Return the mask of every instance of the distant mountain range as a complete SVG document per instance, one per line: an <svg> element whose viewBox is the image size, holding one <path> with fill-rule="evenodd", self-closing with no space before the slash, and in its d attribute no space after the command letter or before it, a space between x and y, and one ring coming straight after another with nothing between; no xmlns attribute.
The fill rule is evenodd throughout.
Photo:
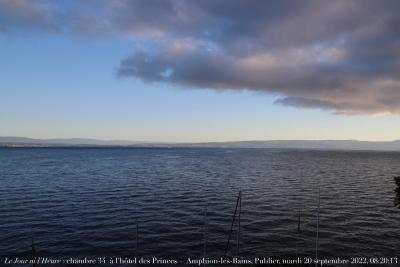
<svg viewBox="0 0 400 267"><path fill-rule="evenodd" d="M134 147L200 147L210 148L214 147L219 148L273 148L296 149L336 150L371 150L394 151L400 151L400 140L390 141L369 141L347 140L281 140L259 141L244 141L222 142L187 143L162 143L124 140L104 140L80 138L62 139L36 139L21 137L9 137L0 137L0 147L55 147L59 146L76 147L76 146L83 147L111 146Z"/></svg>
<svg viewBox="0 0 400 267"><path fill-rule="evenodd" d="M55 139L37 139L22 137L7 136L5 137L0 137L0 145L4 145L8 144L10 145L15 144L13 145L38 146L52 146L56 145L73 146L83 146L87 145L100 146L123 146L136 145L144 142L137 142L125 140L104 140L84 138Z"/></svg>
<svg viewBox="0 0 400 267"><path fill-rule="evenodd" d="M236 148L234 147L243 148L276 148L299 149L307 149L330 150L371 150L394 151L400 151L400 140L390 141L369 141L347 140L271 140L269 141L249 141L227 142L202 143L196 144L192 144L193 146L208 147L227 147Z"/></svg>

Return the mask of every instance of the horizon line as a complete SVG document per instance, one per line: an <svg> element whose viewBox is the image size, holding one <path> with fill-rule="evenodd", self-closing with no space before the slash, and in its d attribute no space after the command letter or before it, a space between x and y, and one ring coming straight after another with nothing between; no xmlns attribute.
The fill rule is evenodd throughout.
<svg viewBox="0 0 400 267"><path fill-rule="evenodd" d="M214 143L222 143L245 142L263 142L286 141L345 141L368 142L393 142L400 141L400 139L382 140L362 140L353 138L343 139L334 139L330 138L326 139L252 139L230 140L216 141L218 140L210 141L157 141L143 140L121 139L105 138L83 137L56 137L40 138L21 136L4 135L0 135L0 138L13 138L30 139L39 141L60 140L89 140L107 142L124 142L147 143L158 143L181 144L191 144Z"/></svg>

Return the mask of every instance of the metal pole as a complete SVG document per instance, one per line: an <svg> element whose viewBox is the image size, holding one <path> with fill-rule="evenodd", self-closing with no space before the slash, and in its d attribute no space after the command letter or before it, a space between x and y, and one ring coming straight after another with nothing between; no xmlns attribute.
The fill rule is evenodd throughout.
<svg viewBox="0 0 400 267"><path fill-rule="evenodd" d="M238 220L238 224L237 241L237 248L236 255L238 258L239 254L240 237L240 233L241 225L240 227L241 221L241 209L242 195L240 190L239 193L239 207Z"/></svg>
<svg viewBox="0 0 400 267"><path fill-rule="evenodd" d="M296 260L298 257L298 246L300 245L298 245L300 237L301 221L301 209L299 209L298 216L298 222L297 233L296 248Z"/></svg>
<svg viewBox="0 0 400 267"><path fill-rule="evenodd" d="M136 221L136 248L135 246L136 265L139 266L139 258L138 254L139 246L139 224L137 220Z"/></svg>
<svg viewBox="0 0 400 267"><path fill-rule="evenodd" d="M203 257L204 259L203 266L205 266L206 251L207 241L207 207L206 205L204 212L204 217L203 234L204 241L203 248Z"/></svg>
<svg viewBox="0 0 400 267"><path fill-rule="evenodd" d="M238 207L239 201L239 199L240 195L239 195L236 202L236 205L234 213L232 220L232 221L229 234L228 239L225 250L224 257L225 258L229 249L230 241L232 234L234 224L235 220Z"/></svg>
<svg viewBox="0 0 400 267"><path fill-rule="evenodd" d="M32 263L32 267L36 267L37 266L36 259L36 251L34 241L32 240L31 248L32 256L32 261L33 259Z"/></svg>
<svg viewBox="0 0 400 267"><path fill-rule="evenodd" d="M315 260L318 260L318 255L319 237L319 225L320 207L320 190L321 192L320 179L319 181L318 198L317 218L317 222L316 239L315 258ZM317 262L316 261L315 266L318 266Z"/></svg>

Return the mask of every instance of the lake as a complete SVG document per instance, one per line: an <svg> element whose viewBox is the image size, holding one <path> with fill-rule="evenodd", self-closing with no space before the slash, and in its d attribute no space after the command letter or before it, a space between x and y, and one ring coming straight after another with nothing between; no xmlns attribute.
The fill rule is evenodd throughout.
<svg viewBox="0 0 400 267"><path fill-rule="evenodd" d="M148 148L0 148L0 258L29 257L33 239L37 256L54 258L128 257L156 257L162 259L177 259L184 263L189 258L202 258L204 253L204 233L206 233L206 258L218 258L224 255L238 194L242 191L239 254L242 258L265 257L315 257L318 193L320 187L319 258L351 257L400 256L400 211L394 204L396 195L393 177L400 174L400 153L388 152L319 151L263 149ZM228 256L236 255L237 219L234 224ZM300 213L300 233L297 227Z"/></svg>

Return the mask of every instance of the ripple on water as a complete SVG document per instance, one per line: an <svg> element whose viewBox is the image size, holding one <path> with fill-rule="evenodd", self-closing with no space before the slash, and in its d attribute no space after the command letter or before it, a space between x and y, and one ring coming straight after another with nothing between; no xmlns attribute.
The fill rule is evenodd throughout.
<svg viewBox="0 0 400 267"><path fill-rule="evenodd" d="M299 255L314 256L318 183L321 185L320 242L320 257L385 256L396 256L400 238L400 230L397 226L400 218L400 210L394 207L394 188L393 175L399 174L400 153L366 152L274 151L262 149L48 149L0 149L0 170L1 176L0 205L0 256L24 255L29 252L32 238L40 255L58 255L80 257L101 255L120 256L134 255L136 243L136 222L139 222L139 252L141 256L202 257L204 208L207 207L207 236L208 256L223 256L238 192L242 189L243 195L241 221L241 256L295 255L297 243ZM298 214L301 210L301 232L297 233ZM237 238L235 229L232 239Z"/></svg>

